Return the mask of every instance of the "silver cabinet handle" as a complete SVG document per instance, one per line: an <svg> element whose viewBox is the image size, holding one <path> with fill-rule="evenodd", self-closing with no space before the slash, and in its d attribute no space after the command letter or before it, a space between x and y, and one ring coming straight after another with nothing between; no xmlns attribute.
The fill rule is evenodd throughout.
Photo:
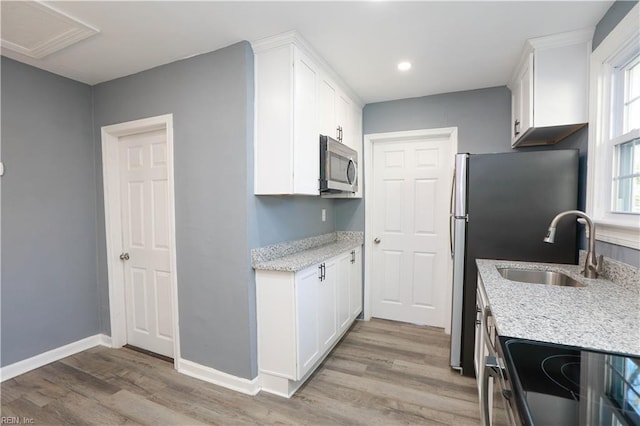
<svg viewBox="0 0 640 426"><path fill-rule="evenodd" d="M382 241L378 238L375 238L374 241L375 244L378 244Z"/></svg>
<svg viewBox="0 0 640 426"><path fill-rule="evenodd" d="M129 253L123 253L119 256L120 260L129 260L130 258L130 257Z"/></svg>

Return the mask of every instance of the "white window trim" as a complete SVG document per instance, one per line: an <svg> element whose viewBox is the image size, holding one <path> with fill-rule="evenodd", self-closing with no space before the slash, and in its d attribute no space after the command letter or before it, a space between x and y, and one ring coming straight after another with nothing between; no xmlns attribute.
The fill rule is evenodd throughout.
<svg viewBox="0 0 640 426"><path fill-rule="evenodd" d="M610 64L617 55L632 43L640 43L640 32L639 27L640 5L636 5L591 54L590 67L590 101L587 194L587 211L596 224L596 239L640 250L640 215L630 214L611 213L610 189L612 172L613 146L609 141L611 103L610 98L612 68Z"/></svg>

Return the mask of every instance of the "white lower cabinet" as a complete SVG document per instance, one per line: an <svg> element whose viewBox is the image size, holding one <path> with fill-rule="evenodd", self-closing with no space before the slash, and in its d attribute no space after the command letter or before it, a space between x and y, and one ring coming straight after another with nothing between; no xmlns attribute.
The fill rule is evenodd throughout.
<svg viewBox="0 0 640 426"><path fill-rule="evenodd" d="M350 270L350 316L352 320L358 317L362 311L363 307L363 291L362 268L362 247L358 247L351 251L352 263Z"/></svg>
<svg viewBox="0 0 640 426"><path fill-rule="evenodd" d="M337 322L337 297L336 293L338 281L340 281L338 274L338 260L334 258L321 263L324 268L321 279L316 283L317 291L317 300L310 303L317 304L317 326L319 330L320 346L321 353L333 343L337 338L338 329ZM312 310L316 307L298 304L299 317L304 317L307 313L307 309Z"/></svg>
<svg viewBox="0 0 640 426"><path fill-rule="evenodd" d="M296 362L296 373L290 378L302 377L315 363L319 359L321 352L321 344L320 331L318 325L318 319L320 307L323 303L318 303L319 281L318 276L319 272L316 267L312 267L298 273L295 278L295 307L294 314L297 319L296 323L297 327L295 332L297 359L291 359L291 362ZM299 311L302 309L306 311L301 315ZM287 318L282 318L281 321L287 321ZM276 312L266 312L272 314ZM276 352L275 357L279 356ZM271 302L277 302L276 299Z"/></svg>
<svg viewBox="0 0 640 426"><path fill-rule="evenodd" d="M486 340L485 336L486 332L483 315L487 304L479 287L476 293L476 313L475 332L474 365L477 381L478 393L481 394L482 388L482 381L485 365L485 358L488 354L488 350L486 346Z"/></svg>
<svg viewBox="0 0 640 426"><path fill-rule="evenodd" d="M256 270L256 280L259 372L262 390L289 398L306 380L347 330L362 310L361 247L352 250L297 272Z"/></svg>
<svg viewBox="0 0 640 426"><path fill-rule="evenodd" d="M339 281L336 286L337 292L337 305L338 329L341 332L347 329L351 323L350 302L350 270L352 265L351 262L352 257L351 252L347 252L338 257L337 265L338 269L338 274L337 274Z"/></svg>

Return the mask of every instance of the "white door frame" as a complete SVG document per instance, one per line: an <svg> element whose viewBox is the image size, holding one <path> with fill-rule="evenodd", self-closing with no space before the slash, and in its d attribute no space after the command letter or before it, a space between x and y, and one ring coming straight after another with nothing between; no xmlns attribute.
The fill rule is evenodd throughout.
<svg viewBox="0 0 640 426"><path fill-rule="evenodd" d="M110 318L112 347L121 347L127 343L124 267L119 257L123 250L122 233L121 204L120 199L119 138L125 136L157 130L165 130L167 149L167 170L169 214L169 254L171 273L171 286L173 317L174 349L174 368L177 368L180 357L179 332L178 321L178 296L176 258L175 229L174 165L173 144L173 114L159 116L126 122L107 126L101 127L102 145L102 160L104 195L105 221Z"/></svg>
<svg viewBox="0 0 640 426"><path fill-rule="evenodd" d="M373 204L373 188L371 184L373 177L373 145L376 143L406 139L427 138L448 138L451 143L451 151L449 180L452 180L455 164L455 156L458 144L458 127L449 127L448 128L426 129L370 134L364 135L364 161L365 167L364 174L365 178L364 195L365 208L364 269L365 274L364 283L364 320L370 320L372 316L371 285L372 263L373 241L371 237L373 233L373 216L371 208ZM451 282L453 264L451 260L449 267L447 279ZM450 326L444 330L450 333ZM451 313L451 304L447 310ZM442 207L449 209L449 205Z"/></svg>

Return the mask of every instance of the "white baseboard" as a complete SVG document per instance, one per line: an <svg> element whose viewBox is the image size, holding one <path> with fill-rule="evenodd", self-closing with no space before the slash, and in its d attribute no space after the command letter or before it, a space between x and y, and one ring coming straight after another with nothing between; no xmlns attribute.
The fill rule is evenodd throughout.
<svg viewBox="0 0 640 426"><path fill-rule="evenodd" d="M25 373L64 358L97 346L112 347L112 337L102 334L97 334L35 356L0 368L0 383ZM251 380L234 376L188 360L181 359L177 360L177 369L180 373L242 393L249 395L256 395L260 390L260 383L258 378Z"/></svg>
<svg viewBox="0 0 640 426"><path fill-rule="evenodd" d="M99 345L111 347L111 337L103 334L97 334L63 346L15 363L0 368L0 383L30 371L61 359L78 353Z"/></svg>
<svg viewBox="0 0 640 426"><path fill-rule="evenodd" d="M197 363L183 359L180 359L177 364L178 372L207 382L211 383L239 392L249 395L256 395L260 390L260 384L258 378L251 380L231 375Z"/></svg>
<svg viewBox="0 0 640 426"><path fill-rule="evenodd" d="M99 345L111 348L113 347L112 339L111 336L109 336L104 334L100 334L96 336L98 336L100 341Z"/></svg>

